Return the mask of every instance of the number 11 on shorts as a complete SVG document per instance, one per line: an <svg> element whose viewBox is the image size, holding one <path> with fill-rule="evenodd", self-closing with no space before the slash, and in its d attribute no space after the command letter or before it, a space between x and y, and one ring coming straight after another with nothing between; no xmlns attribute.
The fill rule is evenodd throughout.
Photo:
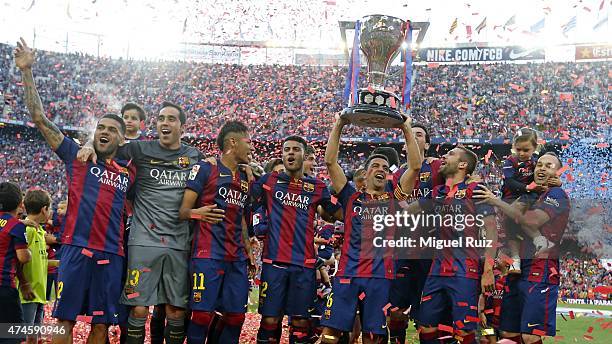
<svg viewBox="0 0 612 344"><path fill-rule="evenodd" d="M193 273L193 290L203 290L205 289L204 282L204 273Z"/></svg>

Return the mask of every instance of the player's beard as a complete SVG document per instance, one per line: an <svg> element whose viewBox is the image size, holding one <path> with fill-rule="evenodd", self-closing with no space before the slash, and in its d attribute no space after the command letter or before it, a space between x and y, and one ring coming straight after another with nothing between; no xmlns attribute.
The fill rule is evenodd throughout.
<svg viewBox="0 0 612 344"><path fill-rule="evenodd" d="M456 173L457 173L458 169L458 166L455 164L449 164L448 161L445 165L440 168L439 172L442 176L447 177Z"/></svg>
<svg viewBox="0 0 612 344"><path fill-rule="evenodd" d="M109 143L109 144L106 149L101 149L98 144L97 141L94 145L94 146L98 159L103 160L107 159L107 158L115 153L118 147L118 144L114 143Z"/></svg>

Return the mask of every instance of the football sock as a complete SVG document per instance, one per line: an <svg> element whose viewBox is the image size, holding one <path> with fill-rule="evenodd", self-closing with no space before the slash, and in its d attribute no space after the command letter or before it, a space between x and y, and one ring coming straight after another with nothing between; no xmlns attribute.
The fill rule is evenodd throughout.
<svg viewBox="0 0 612 344"><path fill-rule="evenodd" d="M167 318L167 325L164 332L165 344L183 344L185 340L185 324L183 318L177 319Z"/></svg>

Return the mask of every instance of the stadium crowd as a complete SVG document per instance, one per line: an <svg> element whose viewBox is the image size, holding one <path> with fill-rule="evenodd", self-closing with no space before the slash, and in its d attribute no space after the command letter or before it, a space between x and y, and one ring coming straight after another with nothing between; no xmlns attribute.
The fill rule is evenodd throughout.
<svg viewBox="0 0 612 344"><path fill-rule="evenodd" d="M602 290L596 289L597 287L608 286L612 285L612 280L611 267L606 267L601 261L588 259L574 259L569 258L562 260L561 271L562 276L559 293L559 298L564 299L570 298L575 299L604 300L610 300L609 288L604 288L607 290Z"/></svg>
<svg viewBox="0 0 612 344"><path fill-rule="evenodd" d="M230 119L240 119L252 122L256 138L264 140L281 137L290 131L314 140L324 140L332 122L332 114L345 107L341 98L346 68L305 66L207 64L186 62L149 62L100 58L79 54L66 54L38 51L35 75L42 91L44 105L53 120L60 125L88 127L96 114L118 110L125 98L143 104L146 112L152 115L161 99L174 99L195 117L187 126L187 132L193 135L210 138L221 124ZM609 67L604 62L586 63L498 64L482 65L438 65L434 64L415 66L412 96L412 117L432 128L432 136L448 138L459 137L509 138L515 130L522 126L537 128L545 138L601 138L610 136L610 123L608 97ZM10 57L11 46L0 43L0 99L0 118L27 121L18 74ZM365 128L349 128L346 136L393 138L388 132ZM390 73L389 88L399 94L400 72L395 66ZM360 81L365 87L365 70ZM153 129L149 120L147 126Z"/></svg>

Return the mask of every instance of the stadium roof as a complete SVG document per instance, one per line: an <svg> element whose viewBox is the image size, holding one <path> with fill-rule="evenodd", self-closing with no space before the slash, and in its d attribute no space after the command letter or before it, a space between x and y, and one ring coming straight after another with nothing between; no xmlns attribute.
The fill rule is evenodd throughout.
<svg viewBox="0 0 612 344"><path fill-rule="evenodd" d="M504 45L548 45L610 41L611 36L607 19L611 6L609 0L574 0L570 1L536 0L493 1L487 0L454 1L362 0L227 0L222 2L209 0L144 0L57 0L53 1L29 0L4 0L0 14L0 41L13 43L21 35L42 49L62 51L81 51L94 54L151 58L162 57L180 43L213 43L219 45L240 42L266 42L269 47L305 47L315 52L339 50L343 47L338 28L338 21L354 20L371 13L390 14L401 18L432 23L422 44L433 47L475 42Z"/></svg>

